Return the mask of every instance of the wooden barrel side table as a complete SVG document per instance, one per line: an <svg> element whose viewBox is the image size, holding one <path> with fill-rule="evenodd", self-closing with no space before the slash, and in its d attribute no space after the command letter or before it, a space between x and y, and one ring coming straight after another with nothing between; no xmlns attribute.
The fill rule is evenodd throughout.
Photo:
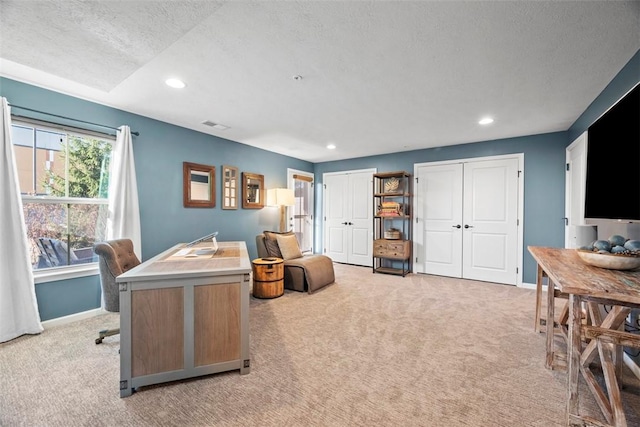
<svg viewBox="0 0 640 427"><path fill-rule="evenodd" d="M252 261L253 275L253 296L257 298L275 298L283 295L284 291L284 263L282 258L257 258Z"/></svg>

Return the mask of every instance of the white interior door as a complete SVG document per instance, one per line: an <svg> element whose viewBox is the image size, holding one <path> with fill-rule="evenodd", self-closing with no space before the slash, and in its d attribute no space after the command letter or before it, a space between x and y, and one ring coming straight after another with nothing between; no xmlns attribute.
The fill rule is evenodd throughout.
<svg viewBox="0 0 640 427"><path fill-rule="evenodd" d="M422 227L416 227L416 233L420 230L423 243L420 248L418 254L425 262L416 263L417 272L455 277L462 277L462 175L463 163L434 166L424 166L419 168L418 174L417 193L423 196L422 201L418 207L417 218Z"/></svg>
<svg viewBox="0 0 640 427"><path fill-rule="evenodd" d="M515 285L517 283L518 253L518 159L505 159L503 160L468 162L464 164L463 257L463 278L495 282Z"/></svg>
<svg viewBox="0 0 640 427"><path fill-rule="evenodd" d="M522 254L519 218L521 199L519 172L521 160L517 157L505 158L472 159L416 165L415 172L417 178L415 207L417 214L414 238L415 272L517 285Z"/></svg>
<svg viewBox="0 0 640 427"><path fill-rule="evenodd" d="M323 174L324 185L325 247L325 254L337 262L367 266L372 266L373 206L373 174L375 170Z"/></svg>

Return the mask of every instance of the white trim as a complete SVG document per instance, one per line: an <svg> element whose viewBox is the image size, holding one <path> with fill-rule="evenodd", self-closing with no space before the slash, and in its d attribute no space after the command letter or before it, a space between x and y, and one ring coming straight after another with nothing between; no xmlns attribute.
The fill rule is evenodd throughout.
<svg viewBox="0 0 640 427"><path fill-rule="evenodd" d="M48 320L42 322L42 326L46 329L58 326L69 324L80 320L84 320L100 315L107 313L106 311L100 308L94 309L57 318Z"/></svg>
<svg viewBox="0 0 640 427"><path fill-rule="evenodd" d="M311 199L309 201L312 218L311 227L311 239L312 245L311 251L315 253L315 248L319 247L319 245L316 241L316 219L315 210L316 188L315 173L289 168L287 168L287 188L291 189L295 189L295 182L294 175L299 175L308 177L312 179ZM286 207L286 214L289 219L291 216L291 207Z"/></svg>
<svg viewBox="0 0 640 427"><path fill-rule="evenodd" d="M37 284L71 279L90 276L99 275L99 270L98 263L94 262L72 267L56 268L37 270L33 272L34 276L34 283Z"/></svg>
<svg viewBox="0 0 640 427"><path fill-rule="evenodd" d="M537 287L537 285L536 284L528 283L524 283L524 282L520 284L517 287L525 289L531 289L535 290ZM547 286L543 284L542 288L544 292L545 292Z"/></svg>

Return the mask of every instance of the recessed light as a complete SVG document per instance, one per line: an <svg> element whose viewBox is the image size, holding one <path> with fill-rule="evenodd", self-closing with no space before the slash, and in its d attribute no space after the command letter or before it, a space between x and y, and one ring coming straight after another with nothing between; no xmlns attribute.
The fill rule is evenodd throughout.
<svg viewBox="0 0 640 427"><path fill-rule="evenodd" d="M176 78L170 78L165 81L165 82L169 87L180 89L185 87L186 85L184 82Z"/></svg>
<svg viewBox="0 0 640 427"><path fill-rule="evenodd" d="M494 120L491 118L488 117L481 119L478 123L482 125L487 125L493 123Z"/></svg>
<svg viewBox="0 0 640 427"><path fill-rule="evenodd" d="M332 150L336 148L336 145L334 144L329 144L325 147L328 149Z"/></svg>

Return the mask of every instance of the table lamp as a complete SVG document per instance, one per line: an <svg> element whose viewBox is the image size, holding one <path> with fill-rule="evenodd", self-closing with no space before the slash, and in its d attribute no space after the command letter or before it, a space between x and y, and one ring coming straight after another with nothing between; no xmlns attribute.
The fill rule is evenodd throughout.
<svg viewBox="0 0 640 427"><path fill-rule="evenodd" d="M293 189L283 188L277 188L273 189L267 189L267 205L280 207L280 232L286 231L286 206L295 206L295 197Z"/></svg>

